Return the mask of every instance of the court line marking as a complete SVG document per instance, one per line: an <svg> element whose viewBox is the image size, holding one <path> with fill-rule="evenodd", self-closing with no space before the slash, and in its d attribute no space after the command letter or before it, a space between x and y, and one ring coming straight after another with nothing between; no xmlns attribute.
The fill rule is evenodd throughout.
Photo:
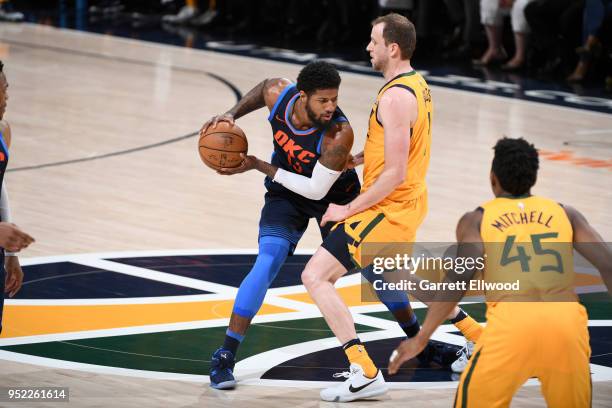
<svg viewBox="0 0 612 408"><path fill-rule="evenodd" d="M584 130L579 130L575 132L575 134L580 135L585 135L604 134L612 134L612 129L586 129Z"/></svg>
<svg viewBox="0 0 612 408"><path fill-rule="evenodd" d="M6 345L29 344L50 341L75 340L80 339L142 333L156 333L164 331L172 331L193 328L216 327L227 325L229 319L225 318L195 322L191 322L135 327L68 333L53 335L32 336L0 340L0 346ZM176 278L183 278L168 273L153 271L148 269L126 265L115 262L99 259L99 254L81 254L73 256L42 257L43 261L53 261L69 259L73 262L97 267L118 269L116 272L148 278L152 272L157 272L154 280L177 282ZM379 310L385 305L375 304L359 306L351 308L356 323L383 329L382 331L369 332L359 334L365 341L378 339L377 334L384 333L383 338L403 336L403 333L394 321L386 319L360 314ZM266 303L272 302L286 306L290 304L299 311L292 313L286 313L258 316L254 319L254 323L265 322L277 322L311 317L316 318L321 317L317 307L307 303L272 296L266 296ZM243 360L237 364L236 369L245 369L244 374L246 378L255 374L255 367L262 374L274 366L262 369L262 365L257 365L258 357L264 354L263 359L269 362L271 353L279 351L286 361L290 360L282 349L294 348L303 352L303 344L298 344L279 349L275 349ZM432 338L454 344L463 343L463 338L446 332L457 329L451 325L445 325L438 329ZM167 254L169 251L139 251L120 254L124 257L152 256L143 254L160 253ZM612 379L612 370L605 367L595 370L598 378ZM205 282L192 278L178 279L181 284L192 285L199 285ZM245 378L246 383L254 385L268 383L276 380L266 380ZM591 326L608 326L612 324L612 320L606 321L597 320L588 322ZM223 255L225 251L219 250L193 250L199 254L216 254ZM334 336L321 342L332 347L337 347L337 340ZM142 371L150 372L143 370L128 370L127 374L137 376ZM173 373L157 372L153 378ZM413 388L413 383L402 384L402 388ZM34 264L36 258L32 258L23 264ZM237 289L224 285L218 285L224 290L229 289ZM226 252L243 253L249 251L233 250ZM75 363L67 362L69 368L74 368ZM291 387L300 386L291 381ZM441 384L436 381L435 385L439 388ZM115 258L119 258L115 253L111 253ZM37 357L44 360L57 360ZM0 351L0 360L4 352ZM196 376L201 379L207 376ZM454 387L457 383L450 382ZM250 251L256 254L256 249ZM354 275L348 278L355 279ZM98 366L86 364L86 366Z"/></svg>
<svg viewBox="0 0 612 408"><path fill-rule="evenodd" d="M131 369L83 363L79 363L63 360L53 359L0 350L0 360L4 360L17 362L52 368L82 371L86 372L104 374L132 377L165 380L176 380L200 383L209 382L209 377L201 375L183 374Z"/></svg>
<svg viewBox="0 0 612 408"><path fill-rule="evenodd" d="M63 255L28 258L20 258L21 266L29 266L63 262L68 262L138 277L195 289L215 292L229 296L233 298L239 289L229 285L218 284L204 279L190 278L146 268L129 265L114 261L107 258L119 260L123 258L157 257L170 256L230 255L257 255L258 249L222 249L195 249L182 251L178 250L167 251L163 250L145 251L109 252ZM303 293L307 292L303 285L289 286L269 289L267 294L276 297L287 294ZM335 287L344 287L351 286L361 283L360 274L356 273L341 277L336 283ZM295 255L305 255L309 256L315 253L313 249L296 250ZM19 299L15 300L7 299L7 304L29 304L27 299ZM91 299L83 299L83 304L97 304ZM114 299L99 304L112 304L121 302ZM203 294L201 295L184 295L189 296L215 297L211 294ZM59 303L73 304L71 300L58 300ZM32 304L43 304L44 300L32 300ZM292 300L281 298L277 299L282 302ZM131 300L125 303L140 303ZM310 306L310 304L299 302L301 304ZM123 298L127 299L138 299L136 298Z"/></svg>
<svg viewBox="0 0 612 408"><path fill-rule="evenodd" d="M0 339L0 346L5 346L57 341L87 339L91 338L121 336L128 335L157 333L173 331L199 329L219 327L227 327L229 323L229 318L220 318L196 321L192 321L135 326L122 327L107 329L77 331L39 335L4 338ZM322 318L319 311L309 310L311 311L299 311L283 313L260 315L255 316L253 320L253 324L266 323L273 323L315 318Z"/></svg>
<svg viewBox="0 0 612 408"><path fill-rule="evenodd" d="M229 300L234 299L226 294L212 293L211 294L189 295L146 297L105 298L84 298L62 299L5 299L5 305L24 306L77 306L110 305L128 305L151 304L185 303L198 302L204 302L218 300Z"/></svg>
<svg viewBox="0 0 612 408"><path fill-rule="evenodd" d="M190 288L211 291L229 296L234 296L238 293L238 288L230 286L202 280L176 275L170 273L157 271L150 269L128 265L116 262L100 259L94 256L83 256L73 260L74 263L111 271L155 281L167 283Z"/></svg>
<svg viewBox="0 0 612 408"><path fill-rule="evenodd" d="M70 54L85 57L110 60L125 63L155 67L165 67L173 70L196 74L204 74L220 82L230 88L238 102L242 97L242 93L235 85L228 80L216 74L202 70L158 62L154 62L96 53L47 45L42 45L0 38L0 40L10 44L27 48L40 49L50 51ZM150 144L113 152L97 155L54 162L11 168L7 169L7 172L15 172L40 169L84 162L108 158L137 152L154 148L181 141L190 138L199 134L199 130L188 134L176 137Z"/></svg>
<svg viewBox="0 0 612 408"><path fill-rule="evenodd" d="M5 360L31 364L48 367L124 376L156 379L185 381L203 383L209 382L208 376L120 368L59 360L0 350L0 360ZM308 388L319 388L333 384L338 384L335 382L277 380L266 380L247 377L256 375L254 367L258 364L258 359L266 363L275 363L283 357L287 361L293 358L288 353L298 348L303 350L307 344L317 348L327 349L322 345L337 346L337 338L328 338L272 350L278 352L278 356L266 352L248 358L236 364L236 374L240 383L244 385L253 385ZM453 388L457 387L457 382L411 383L400 383L390 382L389 387L395 389L419 389L442 388ZM592 380L596 382L612 380L612 368L591 364ZM365 341L387 338L393 334L388 331L379 331L361 334ZM442 326L436 332L432 338L436 338L446 327ZM539 385L538 380L530 380L525 385ZM258 369L264 373L268 369Z"/></svg>

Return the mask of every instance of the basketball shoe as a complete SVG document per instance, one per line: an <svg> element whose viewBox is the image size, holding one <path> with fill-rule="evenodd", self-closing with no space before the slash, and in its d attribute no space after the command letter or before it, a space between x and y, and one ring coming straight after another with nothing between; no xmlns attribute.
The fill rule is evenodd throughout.
<svg viewBox="0 0 612 408"><path fill-rule="evenodd" d="M230 389L236 387L236 382L233 374L233 370L235 363L235 359L231 351L220 348L213 353L211 360L210 377L210 386L217 389Z"/></svg>
<svg viewBox="0 0 612 408"><path fill-rule="evenodd" d="M386 384L381 371L379 369L375 378L370 378L366 377L361 366L354 363L350 365L350 371L334 374L334 377L344 377L348 379L340 384L324 389L320 393L321 399L325 401L342 402L347 402L359 399L377 396L386 393L388 389L388 385Z"/></svg>
<svg viewBox="0 0 612 408"><path fill-rule="evenodd" d="M467 365L470 358L474 351L475 346L473 342L467 341L464 347L460 349L456 354L460 357L450 365L453 372L458 373L462 373Z"/></svg>

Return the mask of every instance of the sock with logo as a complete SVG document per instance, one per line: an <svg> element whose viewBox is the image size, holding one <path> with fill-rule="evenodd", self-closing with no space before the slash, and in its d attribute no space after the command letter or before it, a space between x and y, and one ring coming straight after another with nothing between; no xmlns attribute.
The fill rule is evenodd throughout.
<svg viewBox="0 0 612 408"><path fill-rule="evenodd" d="M475 343L477 342L483 331L483 326L481 325L464 311L460 308L459 314L449 321L453 324L459 329L466 339Z"/></svg>
<svg viewBox="0 0 612 408"><path fill-rule="evenodd" d="M363 344L358 339L354 339L342 345L344 350L350 363L353 364L353 363L358 364L361 366L366 377L370 378L374 378L377 374L378 370L369 356Z"/></svg>

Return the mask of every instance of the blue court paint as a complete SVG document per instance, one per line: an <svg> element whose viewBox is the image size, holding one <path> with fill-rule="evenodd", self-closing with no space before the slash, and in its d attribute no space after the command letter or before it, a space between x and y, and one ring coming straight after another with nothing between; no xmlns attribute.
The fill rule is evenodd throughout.
<svg viewBox="0 0 612 408"><path fill-rule="evenodd" d="M193 295L212 293L205 291L137 277L69 262L56 262L22 267L24 274L24 284L14 299L83 299L106 298L142 297Z"/></svg>
<svg viewBox="0 0 612 408"><path fill-rule="evenodd" d="M198 256L169 256L108 259L114 262L145 268L191 278L209 281L235 287L239 287L243 279L250 271L256 260L257 255L200 255ZM301 284L301 273L311 255L294 255L287 258L276 278L270 287L272 288L297 285Z"/></svg>

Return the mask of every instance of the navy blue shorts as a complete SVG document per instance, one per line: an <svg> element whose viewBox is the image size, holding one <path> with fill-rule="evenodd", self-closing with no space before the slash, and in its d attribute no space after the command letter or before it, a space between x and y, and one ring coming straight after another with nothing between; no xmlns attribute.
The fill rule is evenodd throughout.
<svg viewBox="0 0 612 408"><path fill-rule="evenodd" d="M321 246L324 248L333 256L349 271L356 267L360 267L353 260L348 249L348 243L355 241L345 232L345 224L341 223L338 227L331 232L324 240ZM335 223L330 223L328 224L332 225Z"/></svg>
<svg viewBox="0 0 612 408"><path fill-rule="evenodd" d="M316 202L302 198L298 196L294 197L287 194L281 194L270 192L265 193L265 202L261 214L259 225L259 238L266 236L270 236L279 237L285 239L291 243L290 254L292 254L305 231L311 218L316 219L318 225L329 204L322 201ZM319 227L323 239L328 235L333 223L328 223L324 228Z"/></svg>

